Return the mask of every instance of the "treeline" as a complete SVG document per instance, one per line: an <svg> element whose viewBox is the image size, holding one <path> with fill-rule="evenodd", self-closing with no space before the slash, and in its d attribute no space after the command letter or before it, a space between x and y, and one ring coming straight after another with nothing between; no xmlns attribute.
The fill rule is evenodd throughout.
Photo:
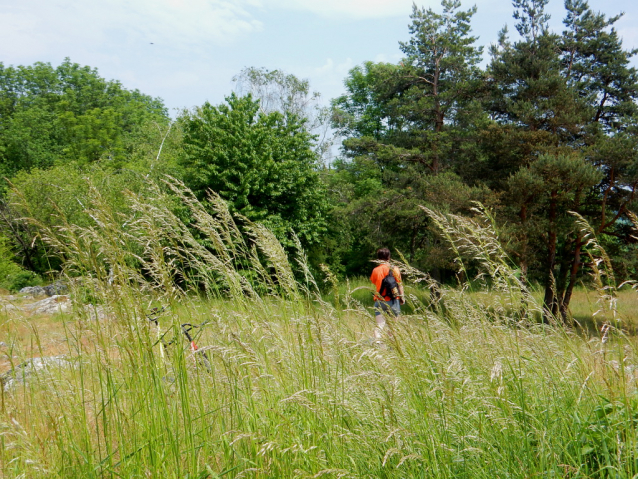
<svg viewBox="0 0 638 479"><path fill-rule="evenodd" d="M0 67L0 172L15 188L3 190L1 247L13 249L16 265L40 274L57 267L24 218L29 215L49 224L62 216L81 225L92 221L85 205L91 195L102 194L126 217L125 188L140 193L169 174L184 181L200 199L210 189L219 193L237 216L265 224L290 248L299 239L314 266L324 264L342 277L369 273L371 254L382 244L441 281L452 281L457 271L445 241L438 235L421 206L444 212L472 215L477 201L494 211L501 239L520 268L521 278L545 286L545 305L554 315L566 315L574 286L587 277L590 265L586 250L588 235L577 226L575 213L586 219L609 254L619 279L637 278L636 235L631 219L638 183L638 73L629 62L638 51L625 49L614 25L621 18L592 11L585 0L565 0L564 30L559 34L548 29L547 0L513 0L516 40L504 29L489 50L489 61L482 66L483 51L470 31L475 8L464 10L458 0L444 0L440 11L414 7L409 26L410 40L400 45L404 58L396 64L368 62L351 70L345 81L345 93L323 109L307 82L277 71L249 68L238 74L236 91L220 105L205 104L171 121L161 101L100 78L96 71L67 61L55 69L46 63L27 67ZM332 131L343 144L337 159L329 159Z"/></svg>
<svg viewBox="0 0 638 479"><path fill-rule="evenodd" d="M501 227L501 236L525 278L545 285L545 305L550 311L566 315L574 286L580 281L587 262L583 250L588 238L576 225L572 211L586 218L612 257L617 274L623 278L636 277L636 241L627 213L635 209L638 180L638 140L636 134L638 77L629 60L638 52L624 49L614 25L620 17L593 12L584 0L565 0L564 32L551 32L545 8L549 0L513 0L517 41L509 40L507 29L500 31L498 43L489 47L490 62L481 69L482 50L471 35L470 22L476 9L462 10L459 1L445 0L441 13L414 7L409 41L400 45L405 58L397 64L368 63L351 71L346 81L346 94L334 101L335 124L344 138L344 159L339 162L333 179L349 186L338 206L355 250L368 252L374 244L388 244L402 251L410 261L434 273L454 270L439 238L433 234L419 205L456 213L470 214L472 200L493 208Z"/></svg>

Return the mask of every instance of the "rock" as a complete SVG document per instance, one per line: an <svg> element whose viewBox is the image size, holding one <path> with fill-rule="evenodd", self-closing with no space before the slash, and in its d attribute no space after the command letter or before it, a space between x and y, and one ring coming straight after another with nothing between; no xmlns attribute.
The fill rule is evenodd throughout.
<svg viewBox="0 0 638 479"><path fill-rule="evenodd" d="M55 295L25 306L24 307L25 310L30 311L34 314L52 314L68 312L71 310L72 303L67 295Z"/></svg>
<svg viewBox="0 0 638 479"><path fill-rule="evenodd" d="M60 281L55 282L43 288L47 296L62 295L67 294L69 289L68 285Z"/></svg>
<svg viewBox="0 0 638 479"><path fill-rule="evenodd" d="M68 367L71 363L63 356L55 356L51 357L38 357L30 359L22 363L13 369L1 375L0 376L0 384L6 392L12 388L20 384L24 384L30 376L37 372L45 372L50 373L51 369L64 367Z"/></svg>
<svg viewBox="0 0 638 479"><path fill-rule="evenodd" d="M7 348L8 346L8 344L2 341L0 341L0 348Z"/></svg>
<svg viewBox="0 0 638 479"><path fill-rule="evenodd" d="M47 295L43 287L37 286L31 286L33 287L27 287L23 288L18 292L34 297L43 296Z"/></svg>
<svg viewBox="0 0 638 479"><path fill-rule="evenodd" d="M17 311L21 309L20 308L12 304L8 303L0 303L0 314L3 313L5 314L13 311Z"/></svg>
<svg viewBox="0 0 638 479"><path fill-rule="evenodd" d="M21 289L19 292L33 297L44 296L48 296L63 295L67 293L69 289L67 284L61 281L57 281L55 282L43 287L38 286L26 287Z"/></svg>
<svg viewBox="0 0 638 479"><path fill-rule="evenodd" d="M68 313L72 311L72 302L68 295L55 295L30 304L26 304L21 309L12 305L7 305L7 311L22 310L36 314L47 314ZM109 318L110 312L105 306L89 304L82 307L83 308L88 320L95 321L101 321ZM0 305L0 312L3 311L1 303Z"/></svg>
<svg viewBox="0 0 638 479"><path fill-rule="evenodd" d="M88 319L95 321L100 321L108 318L109 312L105 307L101 306L96 306L92 304L87 304L84 308L88 315Z"/></svg>

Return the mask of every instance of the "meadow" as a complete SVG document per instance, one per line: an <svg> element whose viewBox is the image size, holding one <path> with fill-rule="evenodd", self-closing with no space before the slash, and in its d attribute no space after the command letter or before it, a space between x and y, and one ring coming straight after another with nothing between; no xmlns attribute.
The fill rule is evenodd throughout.
<svg viewBox="0 0 638 479"><path fill-rule="evenodd" d="M289 262L269 232L253 225L241 230L213 196L210 200L213 215L185 192L182 198L209 245L191 241L179 221L157 202L130 197L137 218L133 226L109 215L108 207L95 198L96 227L43 230L43 237L59 248L67 276L84 280L71 282L74 312L51 317L1 316L0 327L12 364L33 356L65 355L67 367L41 371L25 383L2 392L0 407L0 469L2 477L124 477L211 478L225 477L510 478L553 477L586 478L632 478L638 473L637 410L638 351L629 326L635 318L636 291L616 291L600 268L596 291L579 290L573 303L575 318L600 318L591 329L545 320L535 292L519 283L486 222L473 222L473 235L444 216L435 216L461 256L470 256L490 280L489 294L465 286L441 287L405 263L398 263L408 283L408 304L402 317L389 320L381 341L373 340L374 323L365 279L343 284L327 275L328 294L321 294L303 261L303 252ZM79 305L90 301L108 307L108 319L96 321ZM181 336L180 323L200 325L194 331L199 349L195 352ZM157 326L146 318L153 307L161 307Z"/></svg>

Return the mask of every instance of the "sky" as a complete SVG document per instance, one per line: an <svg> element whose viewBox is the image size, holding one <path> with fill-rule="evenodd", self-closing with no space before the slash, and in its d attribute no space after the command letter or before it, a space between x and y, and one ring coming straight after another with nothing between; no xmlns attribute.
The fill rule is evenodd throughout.
<svg viewBox="0 0 638 479"><path fill-rule="evenodd" d="M58 65L68 56L73 62L97 68L103 78L119 80L127 89L138 89L143 93L162 98L173 114L182 108L190 108L208 101L216 105L234 90L233 77L249 66L281 70L309 80L313 90L320 92L325 103L343 92L343 82L350 69L366 61L398 62L401 57L399 42L408 40L412 0L10 0L0 0L0 61L6 65L29 65L39 61ZM496 40L498 31L506 24L515 33L511 0L462 1L463 10L476 4L477 12L472 21L473 34L479 37L477 44L487 46ZM634 0L589 0L591 8L610 15L626 12L616 25L626 48L638 48L638 2ZM552 16L550 24L554 30L561 31L564 14L563 0L550 0L548 11ZM417 6L441 11L440 0L416 1Z"/></svg>

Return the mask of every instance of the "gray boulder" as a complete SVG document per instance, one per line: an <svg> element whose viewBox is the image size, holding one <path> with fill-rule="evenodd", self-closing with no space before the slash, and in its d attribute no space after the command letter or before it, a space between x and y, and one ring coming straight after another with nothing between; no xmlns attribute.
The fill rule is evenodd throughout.
<svg viewBox="0 0 638 479"><path fill-rule="evenodd" d="M56 281L52 283L43 287L38 286L26 287L21 289L20 292L21 293L29 295L33 297L46 296L52 296L63 295L68 293L69 289L67 284L61 281Z"/></svg>
<svg viewBox="0 0 638 479"><path fill-rule="evenodd" d="M31 286L33 287L27 287L23 288L18 292L34 297L43 296L47 295L45 289L39 286Z"/></svg>
<svg viewBox="0 0 638 479"><path fill-rule="evenodd" d="M0 384L3 388L5 392L21 384L25 384L27 380L39 374L50 374L55 369L59 369L63 367L68 367L71 363L63 356L54 356L52 357L38 357L27 360L4 374L0 375Z"/></svg>
<svg viewBox="0 0 638 479"><path fill-rule="evenodd" d="M72 305L69 296L63 295L55 295L25 306L24 307L25 311L30 311L34 314L50 314L63 313L71 311Z"/></svg>
<svg viewBox="0 0 638 479"><path fill-rule="evenodd" d="M67 294L69 290L68 285L60 281L55 282L43 288L47 296L62 295Z"/></svg>
<svg viewBox="0 0 638 479"><path fill-rule="evenodd" d="M10 303L8 303L0 302L0 314L7 314L11 312L18 311L20 311L20 308Z"/></svg>

